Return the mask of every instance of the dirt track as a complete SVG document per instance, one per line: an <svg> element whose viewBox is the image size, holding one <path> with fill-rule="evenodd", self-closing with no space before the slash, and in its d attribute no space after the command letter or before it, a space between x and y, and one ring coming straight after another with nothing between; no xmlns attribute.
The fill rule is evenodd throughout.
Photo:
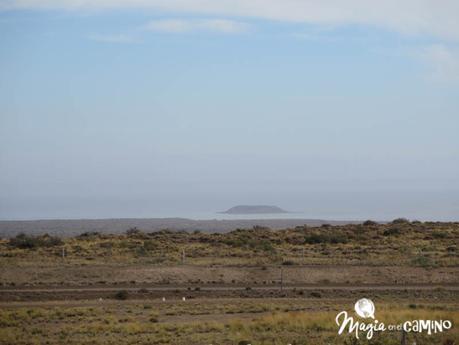
<svg viewBox="0 0 459 345"><path fill-rule="evenodd" d="M123 290L127 291L130 297L136 299L159 299L163 297L178 299L185 297L190 299L197 298L270 298L286 297L345 298L365 294L369 295L388 296L410 296L418 298L449 297L456 298L459 290L459 285L455 284L446 285L436 284L418 285L294 285L282 286L278 285L262 286L186 286L182 285L170 286L124 286L86 287L75 288L71 287L47 288L5 288L0 290L0 302L27 301L91 300L96 299L113 299L118 291Z"/></svg>
<svg viewBox="0 0 459 345"><path fill-rule="evenodd" d="M135 287L139 286L144 287L167 285L176 288L199 285L204 286L208 285L217 286L223 285L256 286L269 286L280 283L281 269L277 266L230 266L186 265L157 266L145 264L100 264L82 265L59 263L44 263L34 262L29 264L13 265L4 264L0 269L0 288L45 288L49 287L58 288L66 286L76 288L97 286L104 288L109 286L118 287L126 286ZM383 266L319 265L297 265L282 267L284 283L288 285L302 286L313 285L319 286L324 285L368 285L372 286L393 285L454 284L459 285L459 275L456 267L427 268L406 266ZM135 286L130 285L132 281L136 282Z"/></svg>
<svg viewBox="0 0 459 345"><path fill-rule="evenodd" d="M376 290L431 290L436 289L455 290L459 290L459 285L453 284L423 284L401 285L334 285L328 284L326 285L294 285L282 286L278 285L260 286L250 286L250 290L271 290L275 289L282 290L292 290L296 289L307 290L367 290L371 291ZM151 292L156 291L174 291L179 290L186 291L190 289L186 286L181 285L173 286L147 286L125 287L120 286L114 287L89 287L75 288L71 287L55 288L10 288L0 289L0 293L20 293L29 292L33 293L48 292L104 292L124 290L131 291L136 291L146 289ZM237 290L247 290L247 286L233 286L227 285L225 286L207 286L199 287L200 291L214 291ZM190 286L191 290L196 287Z"/></svg>

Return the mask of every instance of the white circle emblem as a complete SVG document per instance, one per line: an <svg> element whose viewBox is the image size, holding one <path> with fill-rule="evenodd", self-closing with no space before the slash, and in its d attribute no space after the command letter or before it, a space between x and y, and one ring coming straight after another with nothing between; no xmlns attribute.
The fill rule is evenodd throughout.
<svg viewBox="0 0 459 345"><path fill-rule="evenodd" d="M370 299L364 298L359 300L358 300L355 305L355 310L358 315L363 318L372 318L374 319L375 308L374 304Z"/></svg>

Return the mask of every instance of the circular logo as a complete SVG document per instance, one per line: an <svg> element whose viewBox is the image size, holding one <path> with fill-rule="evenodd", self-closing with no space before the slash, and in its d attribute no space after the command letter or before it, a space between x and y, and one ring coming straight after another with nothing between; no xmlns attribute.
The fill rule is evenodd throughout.
<svg viewBox="0 0 459 345"><path fill-rule="evenodd" d="M363 318L373 318L374 320L375 307L373 302L369 299L364 298L359 300L358 300L355 305L355 310L358 315Z"/></svg>

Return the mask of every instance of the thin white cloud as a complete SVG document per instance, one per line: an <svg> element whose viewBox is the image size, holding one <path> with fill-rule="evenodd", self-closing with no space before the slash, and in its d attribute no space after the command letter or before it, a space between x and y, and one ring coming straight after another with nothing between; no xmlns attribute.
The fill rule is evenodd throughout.
<svg viewBox="0 0 459 345"><path fill-rule="evenodd" d="M95 34L97 35L90 35L89 38L90 39L94 41L102 42L107 43L125 43L123 44L130 43L134 43L138 42L136 39L128 35L123 34L109 35L101 35Z"/></svg>
<svg viewBox="0 0 459 345"><path fill-rule="evenodd" d="M43 9L98 10L118 8L137 8L206 15L249 17L327 25L342 25L351 24L376 26L406 34L424 34L436 36L445 39L459 41L459 22L457 18L459 11L459 0L380 0L375 1L367 0L219 0L4 0L0 4L0 9Z"/></svg>
<svg viewBox="0 0 459 345"><path fill-rule="evenodd" d="M421 56L430 69L432 79L443 82L459 82L459 49L439 44L426 47L421 51Z"/></svg>
<svg viewBox="0 0 459 345"><path fill-rule="evenodd" d="M145 29L152 31L174 33L179 33L201 31L228 33L242 33L248 31L249 25L241 22L223 19L210 19L196 20L174 19L165 19L159 20L152 21L146 25Z"/></svg>

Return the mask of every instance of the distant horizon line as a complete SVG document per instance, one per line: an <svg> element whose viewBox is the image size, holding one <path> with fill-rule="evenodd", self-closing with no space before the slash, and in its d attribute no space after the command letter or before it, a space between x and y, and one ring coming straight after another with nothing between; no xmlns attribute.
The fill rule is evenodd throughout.
<svg viewBox="0 0 459 345"><path fill-rule="evenodd" d="M123 220L175 220L175 219L195 221L195 222L208 221L220 221L224 222L241 221L300 221L335 222L348 223L362 223L369 220L381 223L388 223L401 218L406 219L411 222L416 222L418 221L423 223L430 222L442 222L451 223L459 222L459 219L455 220L436 220L432 219L428 220L411 219L403 216L392 219L380 219L368 217L368 218L343 219L337 218L328 218L324 217L318 218L265 218L261 217L247 218L231 218L222 219L214 218L202 219L176 216L178 217L120 217L80 218L29 218L31 219L20 218L12 219L0 218L0 222L29 222L52 221L92 221ZM255 214L239 214L244 216L257 215ZM288 214L302 213L300 212L285 212ZM224 214L224 212L216 212L216 214ZM257 214L260 215L270 215L268 214ZM237 217L238 213L233 215Z"/></svg>

